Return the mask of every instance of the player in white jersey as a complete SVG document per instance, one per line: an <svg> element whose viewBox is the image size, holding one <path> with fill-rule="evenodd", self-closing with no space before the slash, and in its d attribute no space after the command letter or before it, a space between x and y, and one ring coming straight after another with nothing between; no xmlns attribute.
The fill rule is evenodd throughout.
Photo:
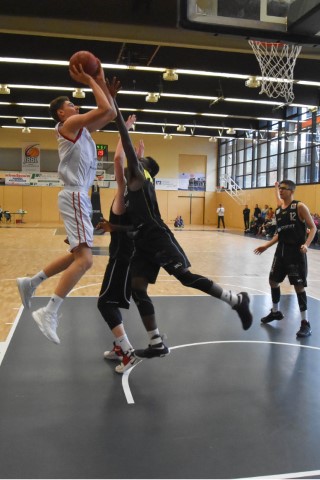
<svg viewBox="0 0 320 480"><path fill-rule="evenodd" d="M97 157L95 144L89 132L100 129L116 117L116 112L112 96L105 86L104 72L101 66L98 75L94 78L84 72L80 65L78 69L74 66L70 70L70 74L73 79L90 87L95 97L97 108L80 115L79 110L67 97L58 97L50 103L50 111L53 118L57 121L56 129L60 162L58 169L59 175L64 183L64 188L59 194L58 202L60 213L63 219L70 247L70 253L53 261L33 277L18 278L17 283L23 304L28 309L31 305L31 298L39 284L46 279L63 271L63 273L53 294L46 307L38 309L32 315L42 333L50 340L59 345L60 340L56 332L58 319L58 310L63 300L84 274L92 265L93 227L91 221L92 206L87 192L95 179ZM110 86L110 90L117 91L120 87L119 82L115 80Z"/></svg>

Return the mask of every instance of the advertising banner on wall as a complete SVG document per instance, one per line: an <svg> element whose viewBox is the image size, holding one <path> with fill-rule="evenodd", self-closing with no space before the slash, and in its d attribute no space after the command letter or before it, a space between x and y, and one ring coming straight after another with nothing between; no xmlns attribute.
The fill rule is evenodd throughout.
<svg viewBox="0 0 320 480"><path fill-rule="evenodd" d="M26 143L26 142L22 144L22 166L21 171L31 173L36 172L40 172L40 143Z"/></svg>
<svg viewBox="0 0 320 480"><path fill-rule="evenodd" d="M170 178L164 179L166 178L156 178L155 181L155 188L159 190L178 190L178 179Z"/></svg>
<svg viewBox="0 0 320 480"><path fill-rule="evenodd" d="M55 172L51 172L49 173L35 173L31 174L31 176L30 185L35 186L63 186L63 182L58 178L58 174Z"/></svg>
<svg viewBox="0 0 320 480"><path fill-rule="evenodd" d="M5 174L5 185L21 185L19 186L26 185L30 185L30 175L28 174L14 173L9 173Z"/></svg>

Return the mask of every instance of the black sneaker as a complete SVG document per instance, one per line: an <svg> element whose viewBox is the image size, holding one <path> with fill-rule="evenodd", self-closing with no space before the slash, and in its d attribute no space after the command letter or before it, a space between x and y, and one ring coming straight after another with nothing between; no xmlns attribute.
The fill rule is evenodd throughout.
<svg viewBox="0 0 320 480"><path fill-rule="evenodd" d="M149 358L163 357L169 354L170 353L170 349L163 343L162 338L162 337L158 335L153 337L152 336L151 342L147 348L143 350L135 350L135 356L139 358L146 358L151 359Z"/></svg>
<svg viewBox="0 0 320 480"><path fill-rule="evenodd" d="M275 320L281 320L285 317L284 316L281 311L274 312L271 310L269 314L265 317L261 318L261 322L265 324L268 323L269 323Z"/></svg>
<svg viewBox="0 0 320 480"><path fill-rule="evenodd" d="M238 295L240 302L236 305L232 307L238 314L241 320L242 324L244 330L248 330L251 327L253 318L249 307L250 299L248 293L244 292L240 292ZM241 295L241 299L240 301L240 297Z"/></svg>
<svg viewBox="0 0 320 480"><path fill-rule="evenodd" d="M312 331L310 324L307 320L302 320L301 323L300 329L296 334L296 336L300 338L307 337L311 335Z"/></svg>

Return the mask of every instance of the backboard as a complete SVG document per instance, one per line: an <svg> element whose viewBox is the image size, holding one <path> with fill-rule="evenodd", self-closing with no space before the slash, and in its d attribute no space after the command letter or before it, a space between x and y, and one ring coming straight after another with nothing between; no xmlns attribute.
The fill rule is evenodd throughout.
<svg viewBox="0 0 320 480"><path fill-rule="evenodd" d="M205 31L211 31L217 34L240 35L246 35L256 39L297 43L320 44L320 38L315 30L319 24L320 12L320 2L313 0L181 0L181 18L183 27L193 29Z"/></svg>

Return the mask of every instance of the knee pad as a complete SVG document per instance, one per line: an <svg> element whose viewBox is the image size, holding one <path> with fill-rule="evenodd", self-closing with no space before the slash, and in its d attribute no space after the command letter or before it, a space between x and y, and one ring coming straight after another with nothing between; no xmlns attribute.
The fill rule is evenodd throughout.
<svg viewBox="0 0 320 480"><path fill-rule="evenodd" d="M111 330L112 330L117 326L121 324L122 324L122 316L120 311L118 307L112 306L104 302L99 298L97 306L102 316L108 325L110 329Z"/></svg>
<svg viewBox="0 0 320 480"><path fill-rule="evenodd" d="M150 298L145 290L141 290L136 289L132 290L132 297L138 309L141 316L142 317L148 316L150 315L154 315L155 312L153 304Z"/></svg>

